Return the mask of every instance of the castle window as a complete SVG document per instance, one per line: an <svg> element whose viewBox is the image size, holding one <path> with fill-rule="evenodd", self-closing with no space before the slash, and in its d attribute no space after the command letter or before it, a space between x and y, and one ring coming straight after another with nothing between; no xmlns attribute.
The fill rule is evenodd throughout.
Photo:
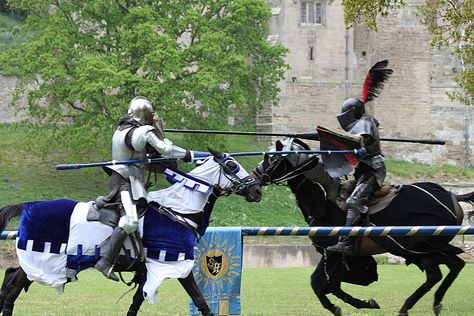
<svg viewBox="0 0 474 316"><path fill-rule="evenodd" d="M316 14L315 18L315 22L318 24L321 24L322 22L322 7L321 3L317 3L315 7Z"/></svg>
<svg viewBox="0 0 474 316"><path fill-rule="evenodd" d="M316 0L308 0L306 1L301 1L301 23L304 24L322 24L323 22L323 6L322 1Z"/></svg>

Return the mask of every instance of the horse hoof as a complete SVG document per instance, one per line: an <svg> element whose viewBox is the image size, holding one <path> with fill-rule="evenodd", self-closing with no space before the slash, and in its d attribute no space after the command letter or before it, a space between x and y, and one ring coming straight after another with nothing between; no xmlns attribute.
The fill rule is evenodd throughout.
<svg viewBox="0 0 474 316"><path fill-rule="evenodd" d="M439 304L433 307L434 313L437 316L439 316L441 312L442 308L442 304Z"/></svg>
<svg viewBox="0 0 474 316"><path fill-rule="evenodd" d="M369 303L371 309L380 309L380 307L376 301L376 300L372 298L368 300L368 304Z"/></svg>
<svg viewBox="0 0 474 316"><path fill-rule="evenodd" d="M399 311L398 316L408 316L408 311Z"/></svg>
<svg viewBox="0 0 474 316"><path fill-rule="evenodd" d="M334 306L331 311L334 314L332 315L338 316L342 316L342 309L340 307L336 306Z"/></svg>

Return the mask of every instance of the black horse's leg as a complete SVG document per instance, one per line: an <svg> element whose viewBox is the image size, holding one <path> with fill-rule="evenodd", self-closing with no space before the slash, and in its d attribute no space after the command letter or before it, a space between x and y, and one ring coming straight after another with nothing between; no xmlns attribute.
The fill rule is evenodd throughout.
<svg viewBox="0 0 474 316"><path fill-rule="evenodd" d="M408 311L417 303L419 299L427 293L436 284L442 279L442 274L437 261L433 256L428 258L421 259L421 263L425 270L427 279L425 283L424 283L409 297L407 299L402 307L399 312L399 316L403 316L408 315Z"/></svg>
<svg viewBox="0 0 474 316"><path fill-rule="evenodd" d="M346 303L358 309L366 308L371 309L380 309L380 307L374 299L365 300L361 300L352 296L341 289L339 288L333 292L334 295L345 302Z"/></svg>
<svg viewBox="0 0 474 316"><path fill-rule="evenodd" d="M194 274L191 272L187 277L182 279L178 279L181 284L193 301L196 306L203 316L212 316L214 315L211 311L207 303L197 285L195 281Z"/></svg>
<svg viewBox="0 0 474 316"><path fill-rule="evenodd" d="M318 276L320 275L321 271L321 266L319 263L318 265L313 273L312 272L311 279L311 286L315 294L318 298L324 308L328 310L334 315L338 316L342 315L342 311L341 308L333 304L327 297L325 293L331 292L325 288L325 291L320 289L319 287L320 287ZM340 283L339 281L339 285L340 287Z"/></svg>
<svg viewBox="0 0 474 316"><path fill-rule="evenodd" d="M1 307L0 311L3 311L2 316L12 316L14 307L15 300L17 299L23 289L27 290L29 286L32 282L28 279L25 272L19 267L14 268L7 268L0 292L1 303Z"/></svg>
<svg viewBox="0 0 474 316"><path fill-rule="evenodd" d="M434 301L433 307L435 315L439 315L442 307L441 302L445 294L448 289L452 284L457 277L459 273L463 268L465 264L464 260L460 258L456 255L441 255L442 262L446 264L450 271L446 277L445 277L437 291L435 292Z"/></svg>
<svg viewBox="0 0 474 316"><path fill-rule="evenodd" d="M317 294L317 296L323 307L328 310L334 315L336 316L340 316L342 315L342 311L340 307L335 305L328 299L326 295L322 294Z"/></svg>

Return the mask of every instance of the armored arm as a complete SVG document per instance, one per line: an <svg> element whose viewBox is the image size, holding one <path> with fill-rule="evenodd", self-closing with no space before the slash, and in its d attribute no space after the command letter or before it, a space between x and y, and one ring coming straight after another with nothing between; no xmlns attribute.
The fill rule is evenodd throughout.
<svg viewBox="0 0 474 316"><path fill-rule="evenodd" d="M193 158L192 152L175 145L168 139L161 140L155 133L155 129L148 131L145 135L145 141L149 144L158 152L164 157L169 158L175 158L182 159L186 162L191 162Z"/></svg>

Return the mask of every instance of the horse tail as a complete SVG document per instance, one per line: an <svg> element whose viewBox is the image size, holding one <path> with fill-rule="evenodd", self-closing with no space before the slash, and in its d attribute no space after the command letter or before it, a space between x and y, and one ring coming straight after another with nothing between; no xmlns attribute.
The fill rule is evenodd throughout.
<svg viewBox="0 0 474 316"><path fill-rule="evenodd" d="M2 208L0 208L0 231L2 231L5 229L9 222L13 217L17 217L21 215L23 207L23 203L18 203L20 204L9 205Z"/></svg>
<svg viewBox="0 0 474 316"><path fill-rule="evenodd" d="M472 191L472 192L460 195L455 195L456 198L458 202L463 202L470 203L473 208L474 208L474 191ZM471 221L474 216L474 209L468 212L468 217Z"/></svg>

